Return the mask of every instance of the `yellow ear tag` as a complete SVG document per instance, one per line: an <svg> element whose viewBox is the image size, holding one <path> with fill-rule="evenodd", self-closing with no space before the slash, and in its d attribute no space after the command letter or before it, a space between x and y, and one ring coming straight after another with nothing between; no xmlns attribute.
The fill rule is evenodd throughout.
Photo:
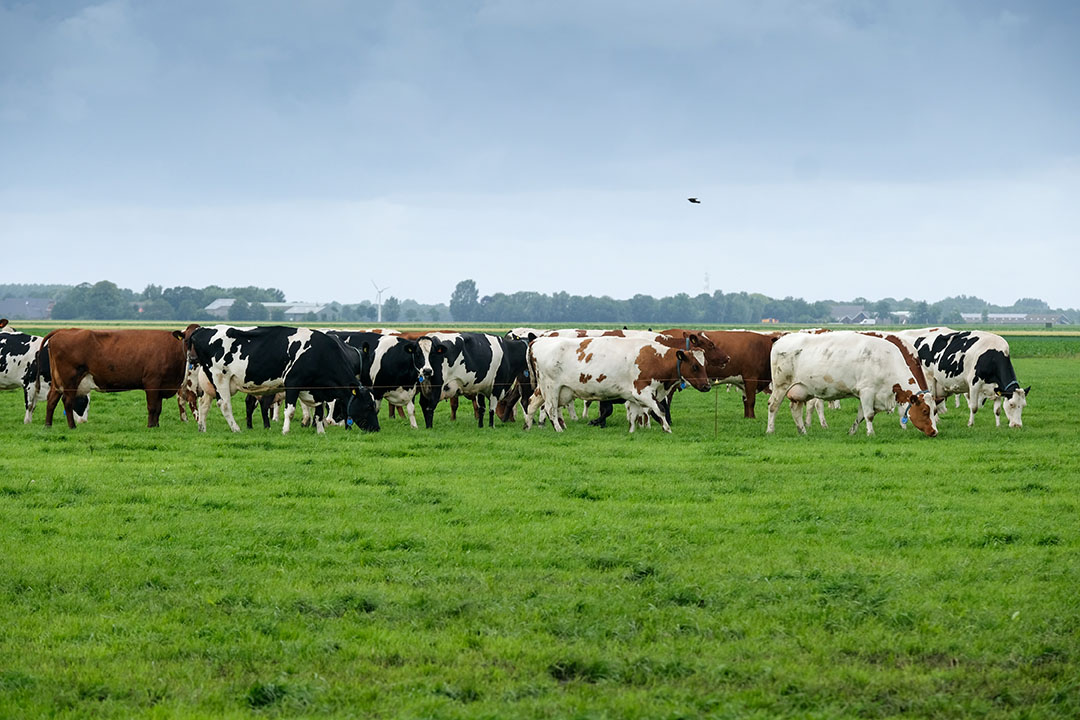
<svg viewBox="0 0 1080 720"><path fill-rule="evenodd" d="M355 388L352 392L352 393L354 396L358 395L357 389L356 391Z"/></svg>

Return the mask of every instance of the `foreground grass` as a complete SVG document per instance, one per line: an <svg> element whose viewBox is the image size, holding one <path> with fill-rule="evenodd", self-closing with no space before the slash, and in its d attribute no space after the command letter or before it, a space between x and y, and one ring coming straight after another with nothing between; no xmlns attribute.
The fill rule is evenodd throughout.
<svg viewBox="0 0 1080 720"><path fill-rule="evenodd" d="M619 412L606 431L572 424L564 434L504 425L481 431L440 411L434 431L415 431L385 419L382 434L253 431L230 435L216 408L205 436L178 421L171 405L157 431L147 430L141 394L94 395L90 423L73 430L22 425L17 393L0 395L0 540L6 567L0 578L0 716L650 717L1080 717L1078 516L1080 360L1030 359L1015 362L1022 381L1035 386L1022 432L996 428L987 409L969 430L965 410L947 413L938 439L899 430L895 417L878 418L876 438L846 435L855 406L828 414L832 427L798 437L785 405L775 437L764 437L764 399L756 421L741 420L737 393L681 394L675 402L675 434L627 433Z"/></svg>

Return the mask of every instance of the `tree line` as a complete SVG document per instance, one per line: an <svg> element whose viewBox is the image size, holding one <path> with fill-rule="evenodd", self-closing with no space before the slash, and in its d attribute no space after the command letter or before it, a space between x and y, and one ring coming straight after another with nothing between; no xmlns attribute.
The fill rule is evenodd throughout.
<svg viewBox="0 0 1080 720"><path fill-rule="evenodd" d="M473 279L458 282L447 304L424 305L410 299L387 298L382 307L383 324L402 322L487 322L520 324L605 323L620 325L629 323L682 325L711 324L756 325L767 319L796 324L822 324L832 321L833 301L808 302L791 296L779 299L756 293L718 291L691 296L684 293L659 298L639 293L628 299L525 291L481 296ZM235 298L225 319L235 322L272 322L285 320L281 309L267 307L264 303L286 302L284 292L276 288L207 286L200 289L186 286L164 288L150 283L139 294L109 281L71 285L0 285L0 298L31 297L53 299L52 319L62 320L94 319L103 320L141 319L160 321L207 321L217 319L204 309L217 298ZM885 298L874 302L860 297L844 303L860 306L880 318L902 311L910 313L909 322L920 325L962 323L960 313L1010 312L1019 313L1061 313L1076 319L1076 309L1053 309L1038 298L1021 298L1010 306L996 306L974 296L958 295L931 304L922 300ZM376 322L379 308L368 300L354 304L328 303L331 318L346 322ZM321 321L327 318L312 315L304 320Z"/></svg>

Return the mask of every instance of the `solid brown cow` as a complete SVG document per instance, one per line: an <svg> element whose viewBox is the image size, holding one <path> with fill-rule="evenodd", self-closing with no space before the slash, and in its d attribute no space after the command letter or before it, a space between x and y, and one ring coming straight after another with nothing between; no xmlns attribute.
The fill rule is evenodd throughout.
<svg viewBox="0 0 1080 720"><path fill-rule="evenodd" d="M713 341L717 348L730 358L723 368L708 367L709 376L716 382L734 385L740 388L744 395L744 418L754 418L756 394L767 390L771 382L770 354L773 345L783 333L761 333L749 331L706 331L701 334Z"/></svg>
<svg viewBox="0 0 1080 720"><path fill-rule="evenodd" d="M69 426L75 428L73 411L76 397L88 395L92 389L109 392L141 389L145 391L148 415L148 427L158 427L163 399L176 395L184 380L186 361L182 342L167 330L106 330L60 329L46 335L52 381L47 400L45 425L51 426L56 404L62 396Z"/></svg>

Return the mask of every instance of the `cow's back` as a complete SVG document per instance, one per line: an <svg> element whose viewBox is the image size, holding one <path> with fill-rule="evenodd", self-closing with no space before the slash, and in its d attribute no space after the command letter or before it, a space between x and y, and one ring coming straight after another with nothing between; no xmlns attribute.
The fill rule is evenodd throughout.
<svg viewBox="0 0 1080 720"><path fill-rule="evenodd" d="M149 389L175 393L183 383L185 364L183 344L167 330L106 330L66 329L52 332L47 337L53 379L62 383L76 373L85 372L92 376L94 384L100 390Z"/></svg>

